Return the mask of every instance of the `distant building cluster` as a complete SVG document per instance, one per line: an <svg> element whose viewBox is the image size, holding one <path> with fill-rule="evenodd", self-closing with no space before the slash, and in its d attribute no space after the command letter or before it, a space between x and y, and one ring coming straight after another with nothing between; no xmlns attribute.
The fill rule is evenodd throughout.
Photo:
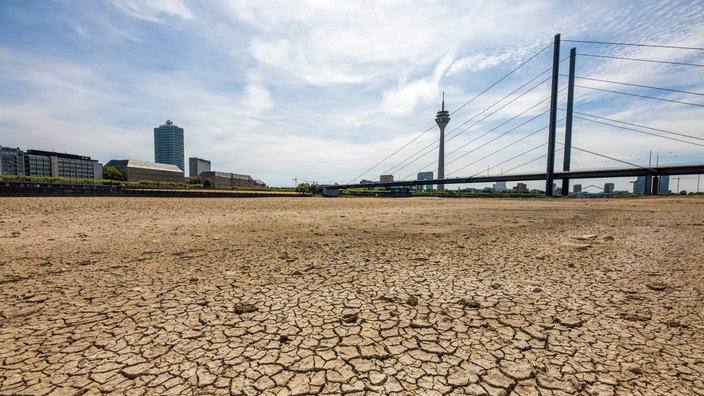
<svg viewBox="0 0 704 396"><path fill-rule="evenodd" d="M650 181L646 176L638 176L636 180L633 182L633 194L646 195L646 191L651 191L656 190L658 195L668 194L670 193L669 184L669 176L652 177Z"/></svg>
<svg viewBox="0 0 704 396"><path fill-rule="evenodd" d="M36 150L24 151L18 148L0 146L0 174L23 176L61 177L83 179L103 179L103 165L89 156ZM147 181L183 183L185 166L184 143L184 129L167 120L164 124L154 128L154 163L135 159L114 159L105 164L119 170L127 181ZM210 161L192 156L189 160L189 177L197 177L202 184L209 178L214 188L247 187L266 187L265 183L248 175L212 171Z"/></svg>

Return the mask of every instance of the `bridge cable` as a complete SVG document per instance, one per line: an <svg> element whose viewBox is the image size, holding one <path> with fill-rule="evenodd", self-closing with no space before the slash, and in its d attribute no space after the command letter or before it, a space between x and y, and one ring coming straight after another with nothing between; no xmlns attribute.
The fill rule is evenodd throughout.
<svg viewBox="0 0 704 396"><path fill-rule="evenodd" d="M465 103L451 113L451 115L455 113L469 104L494 87L514 73L548 49L554 45L552 42L529 58L518 65L518 66L494 83Z"/></svg>
<svg viewBox="0 0 704 396"><path fill-rule="evenodd" d="M499 152L504 150L511 146L520 142L544 130L548 127L543 127L501 148L491 153L486 155L483 157L478 159L471 163L452 172L448 174L448 176L456 173L478 162L496 154ZM542 142L540 146L545 145ZM456 158L459 159L460 157Z"/></svg>
<svg viewBox="0 0 704 396"><path fill-rule="evenodd" d="M599 44L608 45L627 46L646 47L661 48L678 49L689 50L693 50L704 51L704 48L696 47L673 46L669 45L644 44L640 43L625 43L609 42L597 41L579 40L575 40L563 39L560 41L565 42L583 43L592 44Z"/></svg>
<svg viewBox="0 0 704 396"><path fill-rule="evenodd" d="M612 56L603 55L587 54L579 53L578 56L592 57L601 58L621 60L625 60L645 62L666 64L675 65L685 66L700 67L704 67L704 64L697 64L681 62L677 62L657 60L646 59L638 58L631 58Z"/></svg>
<svg viewBox="0 0 704 396"><path fill-rule="evenodd" d="M478 124L478 122L471 125L470 127L464 129L458 133L454 135L450 136L450 134L469 122L473 120L482 114L503 101L537 79L541 76L551 71L553 66L551 66L508 94L503 97L492 104L466 121L454 127L450 130L446 136L446 142L451 140L458 135L464 132L468 129ZM532 88L526 92L521 95L522 96L536 88L541 84L545 82L551 78L549 77L537 84ZM560 62L561 63L569 59L569 56L565 56ZM480 122L484 120L489 117L485 117L479 121ZM490 114L493 115L496 111ZM513 103L512 101L507 104ZM506 107L505 104L502 108Z"/></svg>
<svg viewBox="0 0 704 396"><path fill-rule="evenodd" d="M572 149L574 149L605 158L618 162L633 166L637 168L644 169L651 169L651 168L626 161L620 160L616 158L608 156L580 148L576 146L572 145ZM565 144L563 143L559 143L563 145Z"/></svg>
<svg viewBox="0 0 704 396"><path fill-rule="evenodd" d="M478 121L453 135L452 133L458 130L461 126L466 124L503 101L552 69L549 68L536 76L510 93L504 96L468 120L450 130L446 136L445 144L474 126L487 119L502 109L506 107L521 97L535 89L550 79L550 77L548 77L517 97L513 99ZM399 163L383 173L384 174L391 174L392 172L400 170L432 152L439 143L439 139L437 139L417 151ZM405 164L403 163L414 158L417 157L412 161ZM422 153L420 156L416 157L421 151Z"/></svg>
<svg viewBox="0 0 704 396"><path fill-rule="evenodd" d="M648 132L642 131L635 129L617 125L610 124L605 122L595 120L577 116L572 116L575 118L612 127L627 130L658 137L661 138L666 139L697 146L704 147L704 144L689 142L684 140L666 136L664 136Z"/></svg>
<svg viewBox="0 0 704 396"><path fill-rule="evenodd" d="M526 60L524 61L515 68L500 79L478 94L451 113L452 115L469 104L497 85L531 61L548 49L554 45L551 43L546 46ZM352 180L357 180L369 172L373 169L393 156L428 132L434 129L437 126L433 125L403 146L371 167Z"/></svg>
<svg viewBox="0 0 704 396"><path fill-rule="evenodd" d="M541 113L514 127L482 144L455 158L446 163L446 165L451 164L464 157L480 149L512 132L521 127L541 117L551 111L548 109ZM493 128L471 141L457 148L448 154L448 156L456 152L499 128L541 104L545 101L550 100L549 96L548 98L540 102L528 109L499 125ZM509 144L498 150L500 151L510 146L512 144ZM536 132L527 135L530 136ZM457 172L453 172L449 174L456 173ZM462 169L467 168L465 167L461 168Z"/></svg>
<svg viewBox="0 0 704 396"><path fill-rule="evenodd" d="M669 99L655 97L635 94L624 92L604 89L579 85L575 84L574 87L593 90L624 95L655 100L674 103L687 105L700 107L704 107L704 104L700 104L680 101Z"/></svg>
<svg viewBox="0 0 704 396"><path fill-rule="evenodd" d="M542 155L522 164L510 169L505 172L510 172L516 169L518 169L524 166L541 159L547 157L547 154ZM547 144L547 142L546 142L526 151L522 154L516 157L518 157L524 155L532 151L534 151L540 148L541 148ZM556 153L564 149L562 148L558 148L560 149L556 149ZM501 165L500 163L496 166ZM476 174L479 174L483 172L483 171L479 173Z"/></svg>
<svg viewBox="0 0 704 396"><path fill-rule="evenodd" d="M628 122L616 120L604 117L594 115L576 111L572 113L581 115L600 119L604 120L623 124L651 130L664 133L669 134L680 136L692 139L704 141L704 138L699 137L665 130L663 129L655 128ZM564 109L560 108L558 109L562 111L567 111ZM661 135L656 135L662 137Z"/></svg>
<svg viewBox="0 0 704 396"><path fill-rule="evenodd" d="M501 110L540 86L551 79L551 76L549 76L536 84L528 90L518 96L479 120L452 136L447 136L445 141L446 143L475 126L491 117ZM468 120L459 125L450 132L453 132L493 107L506 99L530 83L534 81L539 77L550 71L550 69L548 69L535 77L525 84L503 97Z"/></svg>
<svg viewBox="0 0 704 396"><path fill-rule="evenodd" d="M594 81L614 84L630 86L649 89L659 90L678 93L688 94L693 95L704 96L704 93L701 93L688 91L673 89L657 87L643 85L630 83L619 82L607 80L592 78L576 76L574 77L577 79L587 80ZM561 77L570 77L564 74L560 74Z"/></svg>
<svg viewBox="0 0 704 396"><path fill-rule="evenodd" d="M399 171L434 151L439 143L439 138L430 143L385 172L383 174L389 174L395 171ZM446 138L445 142L447 143L472 127L494 115L501 110L541 85L551 78L549 76L548 78L540 82L530 89L497 109L483 118L459 132ZM488 108L479 113L477 116L499 103L517 91L513 92L508 94L493 104ZM468 122L475 118L476 116L467 121ZM535 81L534 77L531 81ZM452 154L452 152L447 154L447 155ZM417 155L422 152L420 156ZM521 88L525 86L525 83ZM412 159L412 161L406 162Z"/></svg>
<svg viewBox="0 0 704 396"><path fill-rule="evenodd" d="M414 138L403 146L392 153L371 167L366 170L361 174L355 178L350 182L346 184L352 184L352 181L359 179L363 176L368 173L373 169L393 156L427 133L435 128L435 126L432 126Z"/></svg>
<svg viewBox="0 0 704 396"><path fill-rule="evenodd" d="M550 108L532 118L494 138L465 153L445 164L448 165L464 157L469 154L486 146L490 143L527 124L542 116L550 111ZM448 153L449 156L470 144L485 136L489 133L524 114L546 101L550 99L550 97L548 97L501 124L463 145ZM453 174L477 162L477 160L459 169L449 173L449 175ZM507 148L516 143L516 142L508 144L494 152L494 154ZM544 129L542 128L517 141L520 141ZM564 88L557 93L561 93L568 88ZM566 118L562 118L558 123L562 122Z"/></svg>
<svg viewBox="0 0 704 396"><path fill-rule="evenodd" d="M541 101L517 115L500 124L461 146L446 154L446 157L456 152L470 144L480 139L493 131L514 120L529 111L546 101L550 99L549 97ZM470 151L446 163L448 165L465 156L485 146L522 126L531 122L547 113L549 109L540 114L498 136ZM433 161L417 170L415 173L419 172L438 161ZM413 172L404 178L413 177ZM422 157L420 157L407 165L409 165ZM437 167L433 170L436 171Z"/></svg>
<svg viewBox="0 0 704 396"><path fill-rule="evenodd" d="M549 127L543 127L539 129L497 150L490 155L496 154L497 153L538 133L548 128ZM541 143L534 148L527 151L502 162L493 166L487 169L492 169L511 161L527 153L545 145L547 143ZM465 166L450 173L450 175L456 173L461 170L477 162L476 161ZM563 122L567 118L564 117L556 122L559 123ZM547 156L546 154L540 158ZM478 173L483 173L483 170L480 172ZM517 167L523 166L522 164ZM516 169L515 167L510 170ZM481 159L485 159L485 157Z"/></svg>

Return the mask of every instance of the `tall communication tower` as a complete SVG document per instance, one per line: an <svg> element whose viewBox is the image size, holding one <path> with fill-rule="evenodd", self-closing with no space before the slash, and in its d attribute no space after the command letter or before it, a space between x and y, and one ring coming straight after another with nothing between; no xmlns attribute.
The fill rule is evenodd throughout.
<svg viewBox="0 0 704 396"><path fill-rule="evenodd" d="M444 91L443 93L442 106L441 111L438 111L435 120L440 129L439 150L438 173L437 179L444 179L445 175L444 174L444 142L445 136L444 132L446 127L450 120L449 112L444 109ZM444 190L444 184L437 184L437 190L440 191Z"/></svg>

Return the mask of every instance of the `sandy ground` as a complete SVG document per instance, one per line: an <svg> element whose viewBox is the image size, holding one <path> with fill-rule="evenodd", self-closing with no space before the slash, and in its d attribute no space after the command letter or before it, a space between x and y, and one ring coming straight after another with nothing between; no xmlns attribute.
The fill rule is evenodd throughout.
<svg viewBox="0 0 704 396"><path fill-rule="evenodd" d="M687 197L613 200L378 199L267 198L259 199L46 198L0 198L0 394L102 394L395 394L546 395L583 394L704 395L704 199Z"/></svg>

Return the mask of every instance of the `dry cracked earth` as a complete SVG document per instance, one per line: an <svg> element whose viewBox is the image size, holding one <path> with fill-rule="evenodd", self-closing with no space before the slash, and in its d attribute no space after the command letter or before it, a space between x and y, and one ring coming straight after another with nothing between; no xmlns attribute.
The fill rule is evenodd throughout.
<svg viewBox="0 0 704 396"><path fill-rule="evenodd" d="M404 395L704 395L704 198L672 197L612 200L383 199L264 198L260 199L4 198L0 200L0 395L196 394L303 395L311 394Z"/></svg>

